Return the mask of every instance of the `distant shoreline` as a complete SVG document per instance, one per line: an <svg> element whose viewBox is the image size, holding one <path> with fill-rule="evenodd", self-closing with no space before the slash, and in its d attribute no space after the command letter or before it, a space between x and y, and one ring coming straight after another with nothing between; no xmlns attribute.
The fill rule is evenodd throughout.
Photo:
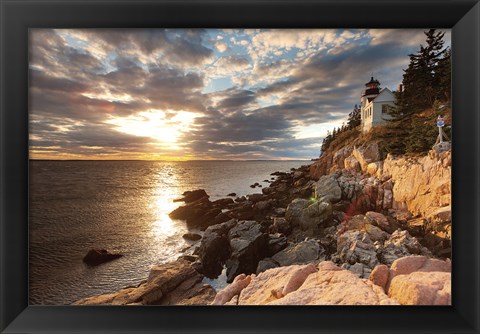
<svg viewBox="0 0 480 334"><path fill-rule="evenodd" d="M29 159L29 161L38 161L61 162L59 161L68 162L110 162L121 161L130 162L134 161L149 162L214 162L225 161L234 162L263 161L267 162L272 161L272 162L285 161L285 162L289 161L296 162L294 161L305 162L311 162L317 160L309 159L271 159L267 160L263 159L258 159L250 160L252 159L241 160L231 159L199 160L156 160L126 159L107 159L103 160L87 159Z"/></svg>

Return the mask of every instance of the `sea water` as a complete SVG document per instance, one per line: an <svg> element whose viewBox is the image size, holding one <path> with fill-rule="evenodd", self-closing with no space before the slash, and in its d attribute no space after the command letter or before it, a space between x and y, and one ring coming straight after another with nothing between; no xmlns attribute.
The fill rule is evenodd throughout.
<svg viewBox="0 0 480 334"><path fill-rule="evenodd" d="M193 244L181 237L188 231L184 221L170 219L167 214L183 203L172 201L179 198L184 191L202 188L209 194L211 200L222 198L233 192L240 196L261 192L261 188L253 188L249 186L258 181L265 188L272 172L289 170L308 163L307 161L199 161L177 162L147 161L30 161L29 177L29 304L45 304L64 305L89 296L113 292L128 286L136 286L148 277L150 267L177 259L183 249ZM90 248L102 248L123 254L122 258L94 267L88 266L81 261Z"/></svg>

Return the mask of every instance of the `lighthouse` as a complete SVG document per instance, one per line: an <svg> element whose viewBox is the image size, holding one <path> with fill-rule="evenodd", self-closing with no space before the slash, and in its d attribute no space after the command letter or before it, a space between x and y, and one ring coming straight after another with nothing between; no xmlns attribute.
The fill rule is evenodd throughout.
<svg viewBox="0 0 480 334"><path fill-rule="evenodd" d="M386 119L390 118L388 112L388 108L394 105L395 98L392 92L387 88L380 89L380 82L372 76L369 82L365 83L365 88L362 92L361 99L361 127L363 132L367 132L374 126L384 123Z"/></svg>

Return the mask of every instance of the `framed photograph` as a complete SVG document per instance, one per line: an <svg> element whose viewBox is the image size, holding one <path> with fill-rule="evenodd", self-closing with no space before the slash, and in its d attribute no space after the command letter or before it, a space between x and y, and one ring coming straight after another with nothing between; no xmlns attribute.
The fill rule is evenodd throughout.
<svg viewBox="0 0 480 334"><path fill-rule="evenodd" d="M88 1L1 1L1 38L0 191L1 254L0 329L2 333L49 332L299 332L448 332L477 333L479 300L479 137L479 1L447 2L304 1Z"/></svg>

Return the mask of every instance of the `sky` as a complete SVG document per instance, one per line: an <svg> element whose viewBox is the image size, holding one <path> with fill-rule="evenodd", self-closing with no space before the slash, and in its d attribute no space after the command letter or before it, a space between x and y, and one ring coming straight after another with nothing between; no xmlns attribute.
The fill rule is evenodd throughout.
<svg viewBox="0 0 480 334"><path fill-rule="evenodd" d="M408 29L397 30L373 29L352 30L204 29L31 29L29 39L29 115L30 159L81 159L202 160L209 159L260 160L309 159L319 157L321 143L326 134L346 121L355 104L359 104L362 90L372 75L380 81L382 88L396 89L409 62L408 54L417 52L425 40L424 30ZM450 32L446 30L445 44L450 46Z"/></svg>

